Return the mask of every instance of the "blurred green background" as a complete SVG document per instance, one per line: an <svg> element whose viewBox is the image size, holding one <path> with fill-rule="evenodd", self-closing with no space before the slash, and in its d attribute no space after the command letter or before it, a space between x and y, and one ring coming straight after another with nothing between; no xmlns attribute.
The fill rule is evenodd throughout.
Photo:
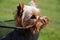
<svg viewBox="0 0 60 40"><path fill-rule="evenodd" d="M40 8L42 16L43 15L44 16L48 16L48 17L50 20L49 24L43 29L40 31L39 39L37 40L60 40L60 0L36 0L38 1L37 4L38 8ZM21 0L0 0L0 21L2 21L7 20L14 19L14 14L13 13L17 6ZM0 28L0 37L4 36L9 33L9 32L13 30L14 29L10 29ZM15 26L15 24L14 23L16 22L1 22L3 23L0 22L0 25L6 25L11 26ZM26 5L30 0L23 0L23 1Z"/></svg>

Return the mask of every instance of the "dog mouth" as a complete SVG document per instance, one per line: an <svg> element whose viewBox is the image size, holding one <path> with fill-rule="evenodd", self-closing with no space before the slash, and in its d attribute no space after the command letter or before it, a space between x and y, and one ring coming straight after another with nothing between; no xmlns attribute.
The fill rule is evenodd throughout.
<svg viewBox="0 0 60 40"><path fill-rule="evenodd" d="M41 16L40 18L43 25L47 24L49 21L49 19L45 16Z"/></svg>
<svg viewBox="0 0 60 40"><path fill-rule="evenodd" d="M47 22L43 19L41 19L42 24L45 25L46 23Z"/></svg>

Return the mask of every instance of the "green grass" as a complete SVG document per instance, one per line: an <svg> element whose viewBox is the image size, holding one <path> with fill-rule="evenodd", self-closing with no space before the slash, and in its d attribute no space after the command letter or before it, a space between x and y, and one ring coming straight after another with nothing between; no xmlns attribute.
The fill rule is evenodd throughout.
<svg viewBox="0 0 60 40"><path fill-rule="evenodd" d="M60 0L38 0L38 4L37 2L38 8L42 9L41 10L41 14L45 16L48 16L50 20L49 24L43 29L40 31L39 39L37 40L60 40ZM13 13L20 1L21 0L0 0L0 20L5 20L14 19L14 17ZM1 29L0 27L0 35L4 35L7 34L8 31L10 31L10 29L3 29L5 28ZM12 24L13 26L13 23L1 23L4 25L11 25ZM27 0L22 1L26 4L31 0L27 1L29 0Z"/></svg>

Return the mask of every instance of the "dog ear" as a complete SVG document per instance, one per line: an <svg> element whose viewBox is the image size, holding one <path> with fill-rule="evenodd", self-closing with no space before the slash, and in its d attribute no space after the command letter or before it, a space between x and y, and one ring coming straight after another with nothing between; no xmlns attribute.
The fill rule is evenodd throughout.
<svg viewBox="0 0 60 40"><path fill-rule="evenodd" d="M24 7L24 3L22 1L20 4L19 2L19 6L22 10Z"/></svg>
<svg viewBox="0 0 60 40"><path fill-rule="evenodd" d="M16 19L17 25L18 26L22 26L22 18L23 12L24 4L22 2L18 4L20 5L17 6L17 11L15 21Z"/></svg>
<svg viewBox="0 0 60 40"><path fill-rule="evenodd" d="M36 3L37 0L31 0Z"/></svg>
<svg viewBox="0 0 60 40"><path fill-rule="evenodd" d="M20 2L22 3L19 3L18 7L17 5L17 14L18 16L22 16L24 5L24 3Z"/></svg>

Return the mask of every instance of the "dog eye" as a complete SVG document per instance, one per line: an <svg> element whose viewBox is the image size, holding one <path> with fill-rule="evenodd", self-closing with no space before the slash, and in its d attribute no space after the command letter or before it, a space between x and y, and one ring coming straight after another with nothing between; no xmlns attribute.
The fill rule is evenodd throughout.
<svg viewBox="0 0 60 40"><path fill-rule="evenodd" d="M32 19L36 19L36 18L33 14L31 18Z"/></svg>

